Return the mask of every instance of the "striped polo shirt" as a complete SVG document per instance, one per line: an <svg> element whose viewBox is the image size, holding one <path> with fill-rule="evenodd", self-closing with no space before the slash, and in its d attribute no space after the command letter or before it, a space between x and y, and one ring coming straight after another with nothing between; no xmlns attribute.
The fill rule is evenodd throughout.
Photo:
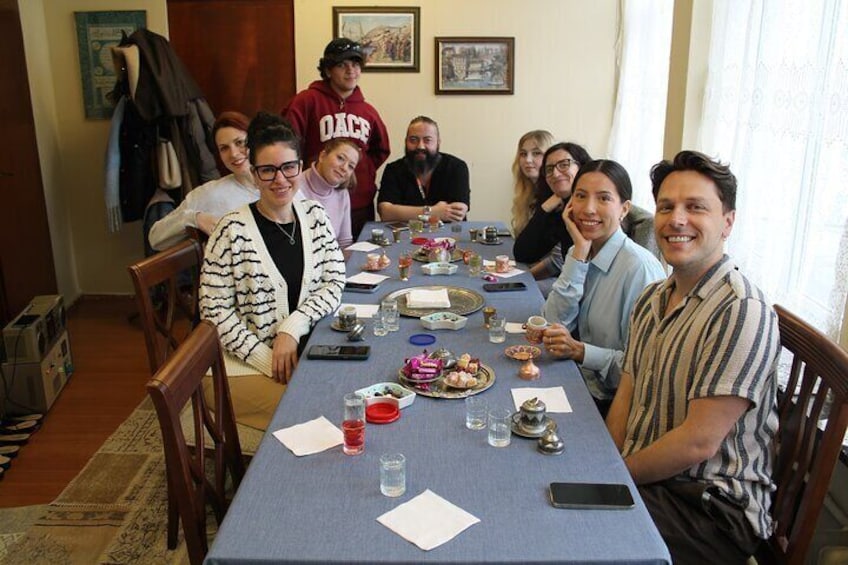
<svg viewBox="0 0 848 565"><path fill-rule="evenodd" d="M650 445L685 420L690 400L704 397L735 396L749 400L752 404L729 433L714 456L683 472L679 478L701 481L717 486L722 492L745 508L746 516L759 536L766 539L771 532L770 493L775 489L771 476L778 419L776 408L777 377L776 371L780 345L777 318L762 292L743 276L725 255L666 317L663 313L674 286L674 277L649 285L634 305L623 370L634 378L634 390L622 453L626 457Z"/></svg>

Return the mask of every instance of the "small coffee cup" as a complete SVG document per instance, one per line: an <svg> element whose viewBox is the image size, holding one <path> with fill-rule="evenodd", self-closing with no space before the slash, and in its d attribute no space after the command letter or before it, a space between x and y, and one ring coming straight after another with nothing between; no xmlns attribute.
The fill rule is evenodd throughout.
<svg viewBox="0 0 848 565"><path fill-rule="evenodd" d="M484 239L486 243L495 243L498 241L497 228L493 226L487 226L484 231Z"/></svg>
<svg viewBox="0 0 848 565"><path fill-rule="evenodd" d="M508 255L498 255L495 259L495 271L501 274L510 272L510 261Z"/></svg>
<svg viewBox="0 0 848 565"><path fill-rule="evenodd" d="M376 253L368 253L366 256L366 265L367 269L372 270L377 270L381 268L381 255Z"/></svg>
<svg viewBox="0 0 848 565"><path fill-rule="evenodd" d="M541 316L530 316L525 324L526 330L526 340L532 344L538 344L542 343L543 337L543 333L548 324L547 320Z"/></svg>
<svg viewBox="0 0 848 565"><path fill-rule="evenodd" d="M350 331L357 325L357 317L356 308L353 306L346 306L339 310L338 319L338 324L340 329Z"/></svg>

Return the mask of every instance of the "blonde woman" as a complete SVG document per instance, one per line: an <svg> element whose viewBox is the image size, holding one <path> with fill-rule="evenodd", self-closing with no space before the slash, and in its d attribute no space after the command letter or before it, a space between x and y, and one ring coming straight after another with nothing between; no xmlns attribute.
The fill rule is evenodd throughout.
<svg viewBox="0 0 848 565"><path fill-rule="evenodd" d="M522 135L518 142L517 151L512 167L514 182L514 190L511 225L514 237L520 234L529 221L536 205L535 186L539 179L544 153L554 142L553 134L545 130L533 130Z"/></svg>

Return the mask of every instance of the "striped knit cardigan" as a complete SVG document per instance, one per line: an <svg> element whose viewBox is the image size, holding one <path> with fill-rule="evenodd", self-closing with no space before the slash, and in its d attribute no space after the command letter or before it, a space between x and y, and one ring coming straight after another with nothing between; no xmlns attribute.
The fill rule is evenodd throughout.
<svg viewBox="0 0 848 565"><path fill-rule="evenodd" d="M318 320L331 313L339 306L345 281L345 265L327 214L321 205L311 200L293 201L303 246L304 270L298 303L294 309L288 302L287 284L277 268L263 240L249 206L245 206L224 216L219 222L207 243L201 274L200 302L201 318L210 320L217 326L222 346L226 353L228 374L234 375L260 372L271 377L273 340L279 332L285 332L298 341Z"/></svg>

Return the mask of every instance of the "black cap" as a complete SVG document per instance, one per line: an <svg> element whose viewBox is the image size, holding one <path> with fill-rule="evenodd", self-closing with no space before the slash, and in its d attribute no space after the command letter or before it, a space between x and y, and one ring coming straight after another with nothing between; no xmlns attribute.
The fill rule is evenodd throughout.
<svg viewBox="0 0 848 565"><path fill-rule="evenodd" d="M324 61L327 63L336 64L351 59L358 59L361 64L365 61L365 56L362 46L357 42L343 37L334 39L325 47L324 54Z"/></svg>

